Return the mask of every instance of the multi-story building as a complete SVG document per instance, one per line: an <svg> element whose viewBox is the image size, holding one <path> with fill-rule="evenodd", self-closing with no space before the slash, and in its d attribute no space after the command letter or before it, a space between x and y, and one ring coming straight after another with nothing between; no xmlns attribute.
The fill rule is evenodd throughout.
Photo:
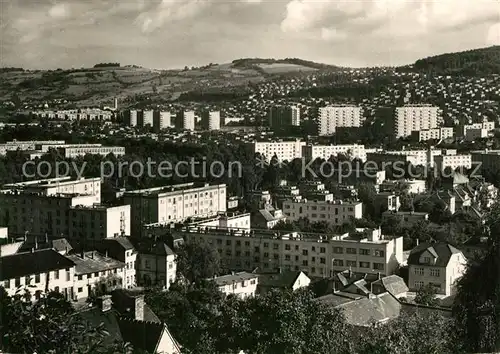
<svg viewBox="0 0 500 354"><path fill-rule="evenodd" d="M325 184L318 181L308 181L302 182L299 186L299 191L301 196L306 199L311 200L315 200L328 202L332 202L334 199L334 195L330 191L326 190Z"/></svg>
<svg viewBox="0 0 500 354"><path fill-rule="evenodd" d="M204 111L202 114L202 123L203 129L211 131L214 130L220 130L221 122L221 120L220 111Z"/></svg>
<svg viewBox="0 0 500 354"><path fill-rule="evenodd" d="M359 230L355 233L335 236L329 235L297 233L282 233L271 230L259 230L243 231L239 233L207 228L201 231L194 227L187 226L182 229L173 231L178 236L182 236L188 241L205 241L213 245L219 252L223 266L229 269L251 271L258 267L263 273L281 269L288 271L304 271L311 277L331 277L333 272L350 269L354 272L389 275L393 273L403 260L402 237L387 240L381 235L380 230Z"/></svg>
<svg viewBox="0 0 500 354"><path fill-rule="evenodd" d="M94 250L90 252L83 252L78 255L71 255L65 256L75 264L74 283L74 288L73 292L75 300L88 298L97 287L99 291L107 291L122 287L124 282L125 268L125 263L119 261L100 254Z"/></svg>
<svg viewBox="0 0 500 354"><path fill-rule="evenodd" d="M66 145L57 147L58 151L66 158L74 158L79 156L83 156L87 154L106 156L110 154L117 156L121 156L125 155L125 147L111 146L103 146L99 144L90 144L90 146L86 146L86 144L76 145L78 146Z"/></svg>
<svg viewBox="0 0 500 354"><path fill-rule="evenodd" d="M183 222L189 218L216 216L220 212L226 212L226 184L216 185L187 183L183 184L139 190L125 192L123 196L125 204L131 205L131 232L132 236L141 234L143 225L157 223L163 224Z"/></svg>
<svg viewBox="0 0 500 354"><path fill-rule="evenodd" d="M147 240L137 246L139 254L138 254L136 266L137 282L139 285L148 286L157 285L162 286L168 289L171 284L175 282L177 270L176 257L175 253L164 243L159 241Z"/></svg>
<svg viewBox="0 0 500 354"><path fill-rule="evenodd" d="M171 126L171 114L170 112L162 111L155 111L153 126L154 127L161 130L162 129L170 128Z"/></svg>
<svg viewBox="0 0 500 354"><path fill-rule="evenodd" d="M485 130L487 134L495 129L495 122L493 121L487 121L485 118L482 123L465 124L459 125L456 128L457 132L457 136L462 137L466 137L467 135L467 131L471 129L480 131Z"/></svg>
<svg viewBox="0 0 500 354"><path fill-rule="evenodd" d="M382 213L382 222L384 222L392 218L393 218L399 221L402 227L410 227L416 224L416 223L428 221L429 217L429 213L423 212L403 211L387 210Z"/></svg>
<svg viewBox="0 0 500 354"><path fill-rule="evenodd" d="M406 137L411 135L413 131L436 129L443 123L439 107L434 107L430 105L407 105L405 106L396 108L395 121L394 127L395 129L394 133L396 138Z"/></svg>
<svg viewBox="0 0 500 354"><path fill-rule="evenodd" d="M411 135L418 141L437 140L451 138L453 138L454 134L454 127L442 127L440 128L430 129L426 130L412 131Z"/></svg>
<svg viewBox="0 0 500 354"><path fill-rule="evenodd" d="M129 126L134 127L136 127L138 124L138 111L136 110L130 110L129 115Z"/></svg>
<svg viewBox="0 0 500 354"><path fill-rule="evenodd" d="M268 118L269 126L273 129L279 129L285 127L296 126L300 126L300 109L296 106L271 106L268 113Z"/></svg>
<svg viewBox="0 0 500 354"><path fill-rule="evenodd" d="M459 168L464 169L471 169L472 165L472 158L471 154L457 155L455 150L447 150L441 155L435 156L434 159L435 166L438 171L444 171L448 168L454 171Z"/></svg>
<svg viewBox="0 0 500 354"><path fill-rule="evenodd" d="M258 281L259 277L256 273L241 272L235 273L233 272L232 274L216 277L212 279L216 284L221 292L227 295L234 295L242 299L255 296L257 291Z"/></svg>
<svg viewBox="0 0 500 354"><path fill-rule="evenodd" d="M323 221L333 225L342 225L354 219L361 219L363 216L363 207L361 202L331 201L333 202L313 201L304 199L299 201L291 200L285 201L283 204L283 210L289 221L295 221L301 218L307 218L312 222Z"/></svg>
<svg viewBox="0 0 500 354"><path fill-rule="evenodd" d="M137 251L130 241L128 237L119 236L114 238L104 239L94 244L96 249L103 254L104 254L125 264L123 280L123 288L128 289L132 288L136 286L136 262L138 253Z"/></svg>
<svg viewBox="0 0 500 354"><path fill-rule="evenodd" d="M466 273L467 261L462 252L451 245L442 241L437 243L428 243L422 244L413 249L408 257L409 277L409 290L415 291L424 286L430 285L434 287L438 294L449 296L454 294L456 282Z"/></svg>
<svg viewBox="0 0 500 354"><path fill-rule="evenodd" d="M327 160L332 156L336 157L340 154L344 155L351 158L356 158L366 162L367 156L366 151L364 145L353 144L351 145L306 145L302 147L302 155L307 162L318 159L318 158L322 159Z"/></svg>
<svg viewBox="0 0 500 354"><path fill-rule="evenodd" d="M130 224L131 220L130 209L130 205L125 205L109 207L108 206L93 204L95 205L79 205L70 207L69 217L70 225L69 229L70 234L68 235L70 239L85 240L97 240L126 235L130 235Z"/></svg>
<svg viewBox="0 0 500 354"><path fill-rule="evenodd" d="M142 126L148 126L153 127L154 117L154 111L152 110L145 110L142 112L142 116L143 122Z"/></svg>
<svg viewBox="0 0 500 354"><path fill-rule="evenodd" d="M35 194L41 196L55 196L63 194L90 195L95 196L94 203L100 203L101 183L101 178L83 178L74 180L70 177L60 177L58 178L54 178L29 181L4 185L3 187L4 191L8 191L17 192L17 194L27 193L28 194Z"/></svg>
<svg viewBox="0 0 500 354"><path fill-rule="evenodd" d="M54 291L62 293L68 300L72 300L74 296L75 263L69 259L52 249L44 249L31 252L19 253L1 257L0 262L1 266L0 281L7 292L9 296L14 296L18 290L29 290L33 300L40 298L41 294L50 291Z"/></svg>
<svg viewBox="0 0 500 354"><path fill-rule="evenodd" d="M65 144L65 141L18 141L14 140L14 141L7 142L3 144L0 144L0 155L5 155L9 151L15 151L19 150L24 151L30 151L35 150L37 145L54 144Z"/></svg>
<svg viewBox="0 0 500 354"><path fill-rule="evenodd" d="M295 140L293 141L286 141L264 142L256 142L250 143L254 154L258 153L263 156L269 161L275 156L280 161L292 161L293 159L302 158L302 148L306 143L299 140Z"/></svg>
<svg viewBox="0 0 500 354"><path fill-rule="evenodd" d="M195 113L194 111L182 111L177 113L176 120L176 128L186 130L194 131L195 129L195 124L196 120Z"/></svg>
<svg viewBox="0 0 500 354"><path fill-rule="evenodd" d="M470 142L474 141L478 139L483 139L488 138L489 133L488 130L484 129L477 129L471 128L473 129L467 129L465 135L465 140Z"/></svg>
<svg viewBox="0 0 500 354"><path fill-rule="evenodd" d="M337 127L360 127L363 122L362 110L361 107L346 105L337 105L333 106L330 106L319 108L318 121L318 134L321 136L331 135L335 133Z"/></svg>

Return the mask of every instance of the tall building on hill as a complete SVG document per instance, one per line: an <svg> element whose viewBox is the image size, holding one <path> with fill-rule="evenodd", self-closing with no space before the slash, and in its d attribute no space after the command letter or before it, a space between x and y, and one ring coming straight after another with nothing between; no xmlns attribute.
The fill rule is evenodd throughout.
<svg viewBox="0 0 500 354"><path fill-rule="evenodd" d="M334 106L321 107L318 111L318 135L323 136L327 136L335 133L337 127L360 127L362 124L362 108L350 105L336 105Z"/></svg>
<svg viewBox="0 0 500 354"><path fill-rule="evenodd" d="M194 131L195 129L195 122L196 120L194 111L182 111L177 114L176 119L176 128L186 130Z"/></svg>
<svg viewBox="0 0 500 354"><path fill-rule="evenodd" d="M221 122L221 118L220 111L204 111L202 114L202 123L203 129L211 131L214 130L220 130Z"/></svg>
<svg viewBox="0 0 500 354"><path fill-rule="evenodd" d="M285 127L294 126L300 126L300 108L293 106L274 106L269 109L268 115L268 119L269 125L272 129L277 129Z"/></svg>
<svg viewBox="0 0 500 354"><path fill-rule="evenodd" d="M396 138L406 137L411 135L415 131L435 129L441 125L443 121L440 110L440 108L429 105L408 105L396 108L394 126L394 133Z"/></svg>

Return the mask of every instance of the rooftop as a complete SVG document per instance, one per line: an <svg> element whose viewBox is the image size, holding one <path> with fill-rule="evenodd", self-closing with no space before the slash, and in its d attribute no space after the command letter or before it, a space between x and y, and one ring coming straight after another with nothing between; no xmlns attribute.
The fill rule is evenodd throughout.
<svg viewBox="0 0 500 354"><path fill-rule="evenodd" d="M116 260L102 255L94 251L89 252L85 252L82 259L82 255L70 255L66 257L76 264L75 270L75 274L78 275L83 274L87 274L120 268L124 268L125 263Z"/></svg>
<svg viewBox="0 0 500 354"><path fill-rule="evenodd" d="M259 277L259 275L253 273L243 272L238 272L240 273L236 273L217 277L213 279L212 279L218 286L222 286L231 284L248 280L254 279Z"/></svg>
<svg viewBox="0 0 500 354"><path fill-rule="evenodd" d="M435 257L435 261L431 265L439 267L446 267L452 255L459 253L461 253L461 251L449 244L445 242L438 242L434 243L423 243L416 247L411 251L407 261L409 265L427 265L420 262L420 258L423 253L428 252Z"/></svg>
<svg viewBox="0 0 500 354"><path fill-rule="evenodd" d="M145 196L150 195L156 195L166 193L164 194L171 193L175 193L187 191L193 191L206 188L214 188L222 186L226 186L224 184L218 185L211 185L207 183L201 183L189 182L191 183L180 184L153 188L137 190L126 191L123 196L128 196L141 195Z"/></svg>

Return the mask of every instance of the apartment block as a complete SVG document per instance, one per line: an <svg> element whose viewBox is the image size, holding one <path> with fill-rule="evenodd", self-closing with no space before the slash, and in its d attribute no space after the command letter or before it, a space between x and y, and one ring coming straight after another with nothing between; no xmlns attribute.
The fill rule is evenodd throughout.
<svg viewBox="0 0 500 354"><path fill-rule="evenodd" d="M62 293L68 300L72 300L74 296L75 263L51 248L23 253L18 253L1 257L0 260L2 267L0 274L0 281L9 296L14 296L19 289L24 290L29 290L33 300L37 299L48 290Z"/></svg>
<svg viewBox="0 0 500 354"><path fill-rule="evenodd" d="M102 255L95 251L83 252L78 255L71 255L65 256L75 264L73 300L76 300L88 298L97 287L102 291L103 289L112 290L123 287L125 271L125 263L119 261Z"/></svg>
<svg viewBox="0 0 500 354"><path fill-rule="evenodd" d="M170 112L162 111L157 111L154 118L153 127L157 128L161 130L162 129L170 128L172 125L171 118L171 114Z"/></svg>
<svg viewBox="0 0 500 354"><path fill-rule="evenodd" d="M457 131L457 135L461 137L466 137L467 135L467 131L472 129L473 130L481 130L479 131L485 130L487 134L495 129L495 122L493 121L487 121L485 118L482 123L465 124L459 125L456 127Z"/></svg>
<svg viewBox="0 0 500 354"><path fill-rule="evenodd" d="M4 185L2 189L14 191L20 194L24 193L29 194L35 194L41 196L56 196L62 194L91 195L94 196L94 203L100 203L101 183L101 178L83 178L74 180L70 177L60 177L58 178L54 178L29 181Z"/></svg>
<svg viewBox="0 0 500 354"><path fill-rule="evenodd" d="M143 122L142 126L148 126L153 127L154 115L154 111L152 110L144 110L142 114L143 118Z"/></svg>
<svg viewBox="0 0 500 354"><path fill-rule="evenodd" d="M176 185L124 192L124 203L131 206L131 234L137 236L141 234L143 225L156 223L165 224L183 222L189 218L206 217L216 216L220 212L226 212L226 184L216 185L188 183Z"/></svg>
<svg viewBox="0 0 500 354"><path fill-rule="evenodd" d="M311 277L331 277L333 272L350 269L354 272L390 275L394 273L403 258L402 237L390 240L386 240L381 234L379 230L359 230L355 233L335 236L314 234L296 233L281 233L271 230L255 230L238 232L229 232L218 229L206 229L201 232L196 228L187 226L180 230L175 231L176 235L184 237L188 241L206 241L218 250L224 267L230 269L251 271L257 267L263 272L269 272L281 269L288 271L304 271Z"/></svg>
<svg viewBox="0 0 500 354"><path fill-rule="evenodd" d="M131 216L130 205L124 205L111 207L95 204L93 205L79 205L71 207L69 213L70 229L68 235L70 239L87 240L97 240L126 235L130 235L131 229L130 230Z"/></svg>
<svg viewBox="0 0 500 354"><path fill-rule="evenodd" d="M411 135L415 140L419 141L438 140L450 138L454 137L454 127L442 127L440 128L430 129L426 130L412 131Z"/></svg>
<svg viewBox="0 0 500 354"><path fill-rule="evenodd" d="M471 129L467 129L465 135L465 140L471 142L478 139L483 139L488 138L489 134L488 130L486 129L473 128Z"/></svg>
<svg viewBox="0 0 500 354"><path fill-rule="evenodd" d="M269 126L273 129L279 129L284 127L295 126L300 126L300 109L296 106L271 106L268 113L268 118Z"/></svg>
<svg viewBox="0 0 500 354"><path fill-rule="evenodd" d="M37 145L52 144L65 144L65 141L19 141L15 140L13 141L7 142L3 144L0 144L0 155L5 155L9 151L15 151L19 150L24 151L28 151L35 150Z"/></svg>
<svg viewBox="0 0 500 354"><path fill-rule="evenodd" d="M129 115L129 126L134 127L136 127L138 124L138 111L136 110L130 110Z"/></svg>
<svg viewBox="0 0 500 354"><path fill-rule="evenodd" d="M367 157L365 146L356 144L352 144L350 145L306 145L302 147L302 154L304 158L308 162L312 160L321 159L328 160L332 156L337 157L340 153L351 158L356 158L362 161L366 161Z"/></svg>
<svg viewBox="0 0 500 354"><path fill-rule="evenodd" d="M87 154L106 156L110 154L117 156L121 156L125 155L125 147L111 146L103 146L95 144L91 144L90 146L86 146L86 144L76 146L66 145L57 148L60 152L63 157L68 158L74 158L80 156L84 156Z"/></svg>
<svg viewBox="0 0 500 354"><path fill-rule="evenodd" d="M396 138L406 137L411 135L413 131L429 130L439 128L443 121L439 107L435 107L430 105L408 105L401 107L397 107L395 114L394 133Z"/></svg>
<svg viewBox="0 0 500 354"><path fill-rule="evenodd" d="M241 272L226 275L213 278L213 280L216 284L221 292L227 295L234 295L242 299L255 296L257 292L257 289L259 277L256 273Z"/></svg>
<svg viewBox="0 0 500 354"><path fill-rule="evenodd" d="M202 114L202 123L203 129L211 131L214 130L220 130L221 122L221 118L220 111L204 111Z"/></svg>
<svg viewBox="0 0 500 354"><path fill-rule="evenodd" d="M360 127L363 122L363 116L361 107L346 105L338 105L333 106L321 107L318 112L318 135L325 136L335 134L337 127Z"/></svg>
<svg viewBox="0 0 500 354"><path fill-rule="evenodd" d="M449 168L454 171L459 168L466 169L472 169L472 158L471 154L457 155L455 150L446 150L443 155L435 156L434 161L436 169L440 171L443 171Z"/></svg>
<svg viewBox="0 0 500 354"><path fill-rule="evenodd" d="M286 141L264 142L256 142L250 143L254 154L258 153L262 156L264 156L269 162L275 155L279 161L292 161L293 159L302 158L302 149L306 143L299 140L295 140L293 141Z"/></svg>
<svg viewBox="0 0 500 354"><path fill-rule="evenodd" d="M324 221L330 224L339 226L350 221L352 219L359 219L363 217L362 202L356 202L336 201L328 202L305 200L306 199L298 201L292 200L285 201L283 204L283 210L288 220L295 221L301 218L308 218L312 222Z"/></svg>
<svg viewBox="0 0 500 354"><path fill-rule="evenodd" d="M409 277L409 290L416 291L421 287L429 285L433 286L438 294L449 296L455 294L456 285L457 281L465 274L467 266L467 260L461 251L449 244L442 242L436 243L428 243L422 244L413 249L408 257Z"/></svg>
<svg viewBox="0 0 500 354"><path fill-rule="evenodd" d="M205 227L218 227L222 229L233 230L250 230L251 222L251 213L222 213L214 218L203 219L199 220L195 220L189 225L196 225L202 228Z"/></svg>
<svg viewBox="0 0 500 354"><path fill-rule="evenodd" d="M194 111L182 111L177 113L176 120L176 128L185 130L194 131L195 129L195 124L196 120L195 113Z"/></svg>
<svg viewBox="0 0 500 354"><path fill-rule="evenodd" d="M483 150L470 151L472 162L473 167L479 166L480 170L484 173L486 171L496 171L500 166L500 150L493 150L487 149Z"/></svg>

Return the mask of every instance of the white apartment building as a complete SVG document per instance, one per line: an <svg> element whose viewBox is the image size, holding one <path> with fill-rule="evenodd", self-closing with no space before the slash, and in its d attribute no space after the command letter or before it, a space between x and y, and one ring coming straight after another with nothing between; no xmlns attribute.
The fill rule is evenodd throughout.
<svg viewBox="0 0 500 354"><path fill-rule="evenodd" d="M65 158L74 158L80 156L84 156L87 154L106 156L110 154L117 156L121 156L125 155L125 147L111 146L96 146L94 145L90 146L80 145L76 147L70 146L64 146L57 148Z"/></svg>
<svg viewBox="0 0 500 354"><path fill-rule="evenodd" d="M203 128L210 131L215 130L220 130L221 122L221 120L220 111L204 111L202 114L202 122Z"/></svg>
<svg viewBox="0 0 500 354"><path fill-rule="evenodd" d="M131 231L132 235L140 235L143 225L157 223L163 224L183 222L189 218L216 216L220 212L224 212L227 210L226 203L226 184L216 185L188 183L184 184L124 192L124 203L131 205Z"/></svg>
<svg viewBox="0 0 500 354"><path fill-rule="evenodd" d="M485 130L487 134L495 129L495 122L493 121L487 121L486 119L481 123L475 123L471 124L459 125L457 128L457 135L461 136L466 137L467 135L468 130Z"/></svg>
<svg viewBox="0 0 500 354"><path fill-rule="evenodd" d="M75 300L88 298L97 287L103 287L107 290L118 288L122 288L124 285L125 263L119 261L102 255L95 251L84 252L79 255L71 255L65 256L75 264L74 283L74 287L73 292Z"/></svg>
<svg viewBox="0 0 500 354"><path fill-rule="evenodd" d="M221 292L227 295L234 295L242 299L255 296L257 292L258 280L259 276L257 274L245 272L239 272L213 278L213 280L216 284Z"/></svg>
<svg viewBox="0 0 500 354"><path fill-rule="evenodd" d="M158 122L157 124L159 129L164 129L169 128L172 126L171 121L171 113L169 112L164 111L160 111L159 114L157 121Z"/></svg>
<svg viewBox="0 0 500 354"><path fill-rule="evenodd" d="M154 117L154 111L152 110L145 110L142 112L143 122L143 126L147 126L148 125L151 127L153 127Z"/></svg>
<svg viewBox="0 0 500 354"><path fill-rule="evenodd" d="M448 168L454 171L458 168L472 169L472 157L470 154L458 155L454 151L448 150L445 154L434 157L434 162L437 170L442 171Z"/></svg>
<svg viewBox="0 0 500 354"><path fill-rule="evenodd" d="M222 229L235 230L250 230L251 220L251 213L234 214L228 213L224 213L216 217L198 221L196 220L189 225L196 225L202 228L205 227L218 227Z"/></svg>
<svg viewBox="0 0 500 354"><path fill-rule="evenodd" d="M449 244L442 242L436 243L428 243L422 244L413 249L408 257L409 277L409 290L415 291L424 286L430 285L434 287L438 294L449 296L454 294L456 287L456 282L465 274L467 266L467 260L461 251Z"/></svg>
<svg viewBox="0 0 500 354"><path fill-rule="evenodd" d="M182 112L179 112L176 118L176 127L185 130L195 131L195 124L196 120L195 113L194 111L186 111Z"/></svg>
<svg viewBox="0 0 500 354"><path fill-rule="evenodd" d="M454 134L454 128L452 127L442 127L440 128L430 129L426 130L412 131L412 136L415 136L418 141L437 140L451 138L453 138Z"/></svg>
<svg viewBox="0 0 500 354"><path fill-rule="evenodd" d="M253 230L239 234L208 229L201 232L195 227L186 227L174 232L188 240L199 241L203 240L209 243L218 250L223 265L229 269L246 270L251 271L257 267L263 272L269 272L281 269L288 271L304 271L311 277L327 277L332 276L333 272L350 269L354 272L387 275L393 274L403 260L403 237L390 240L384 239L379 230L360 230L356 233L335 236L327 235L291 233L282 233L271 230Z"/></svg>
<svg viewBox="0 0 500 354"><path fill-rule="evenodd" d="M52 144L65 144L65 141L18 141L14 140L14 141L7 142L3 144L0 144L0 155L5 155L9 151L15 151L20 150L24 151L31 150L35 150L37 145Z"/></svg>
<svg viewBox="0 0 500 354"><path fill-rule="evenodd" d="M130 235L130 224L131 220L130 209L130 205L125 205L110 207L99 205L82 205L80 206L74 206L70 208L69 218L71 223L69 238L74 239L88 239L93 240L117 237L117 236Z"/></svg>
<svg viewBox="0 0 500 354"><path fill-rule="evenodd" d="M293 200L288 200L283 202L283 211L289 221L295 221L301 218L308 218L312 222L324 221L334 225L342 225L350 221L352 218L357 219L361 219L363 216L362 202L347 202L338 200L333 202L315 201L304 199L299 201Z"/></svg>
<svg viewBox="0 0 500 354"><path fill-rule="evenodd" d="M2 271L0 273L0 281L9 296L14 296L19 289L24 290L29 290L33 300L40 298L41 294L50 291L55 291L64 294L67 300L73 300L74 294L75 264L69 259L52 249L44 249L23 253L18 253L1 257L0 262Z"/></svg>
<svg viewBox="0 0 500 354"><path fill-rule="evenodd" d="M138 124L138 111L136 110L130 110L129 117L129 126L134 127L136 127Z"/></svg>
<svg viewBox="0 0 500 354"><path fill-rule="evenodd" d="M337 127L360 127L363 122L362 110L361 107L346 105L335 106L330 106L319 108L318 121L318 134L321 136L331 135L335 133Z"/></svg>
<svg viewBox="0 0 500 354"><path fill-rule="evenodd" d="M349 145L306 145L302 147L302 155L306 160L306 162L319 158L327 160L332 156L337 156L338 154L342 154L365 161L367 157L365 147L364 145L353 144Z"/></svg>
<svg viewBox="0 0 500 354"><path fill-rule="evenodd" d="M306 143L299 140L293 141L287 141L265 142L255 142L251 143L254 155L258 153L262 156L264 156L269 162L275 155L279 161L291 161L294 159L302 157L302 149Z"/></svg>
<svg viewBox="0 0 500 354"><path fill-rule="evenodd" d="M395 134L396 138L405 137L410 136L414 130L415 131L435 129L439 127L443 122L440 109L430 105L408 105L396 108L395 121L394 128L395 126Z"/></svg>

